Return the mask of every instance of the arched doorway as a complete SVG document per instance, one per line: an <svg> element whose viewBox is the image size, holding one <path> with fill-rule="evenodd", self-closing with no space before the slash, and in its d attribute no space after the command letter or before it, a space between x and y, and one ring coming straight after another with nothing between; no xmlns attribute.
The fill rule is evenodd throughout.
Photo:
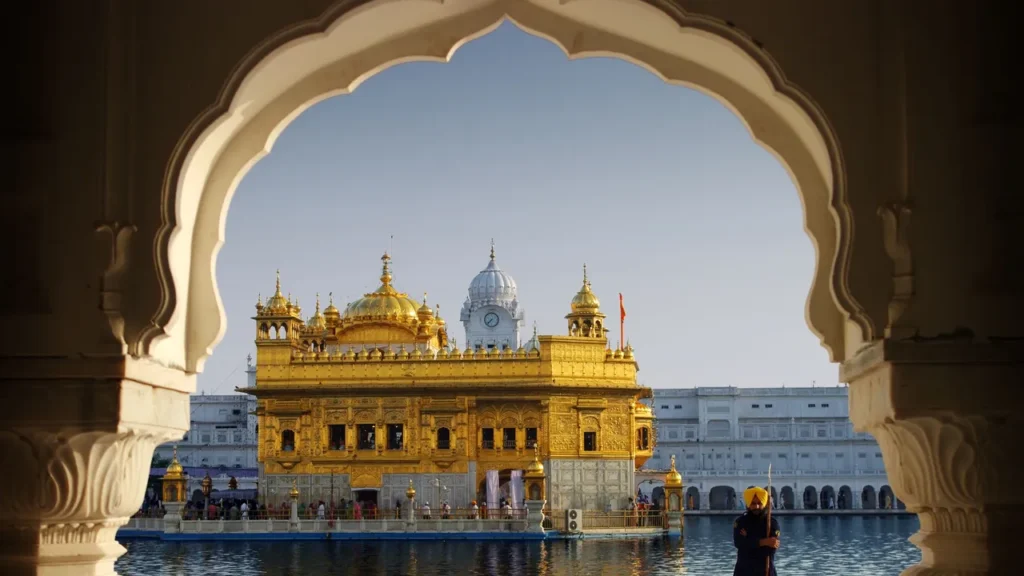
<svg viewBox="0 0 1024 576"><path fill-rule="evenodd" d="M787 510L791 510L795 509L795 497L794 493L793 488L789 486L785 486L781 491L781 495L782 499L780 504L782 508Z"/></svg>
<svg viewBox="0 0 1024 576"><path fill-rule="evenodd" d="M863 488L861 492L861 508L871 510L876 509L878 504L876 491L873 486L869 485Z"/></svg>
<svg viewBox="0 0 1024 576"><path fill-rule="evenodd" d="M897 505L894 494L888 485L884 485L879 489L878 496L878 506L882 509L897 509Z"/></svg>
<svg viewBox="0 0 1024 576"><path fill-rule="evenodd" d="M825 485L820 492L820 509L825 510L834 509L836 505L836 493L833 487L829 485Z"/></svg>
<svg viewBox="0 0 1024 576"><path fill-rule="evenodd" d="M803 492L803 499L804 509L818 509L818 494L816 488L812 486L806 486Z"/></svg>
<svg viewBox="0 0 1024 576"><path fill-rule="evenodd" d="M736 509L737 505L737 495L735 489L729 486L714 486L709 493L709 507L713 510L729 510Z"/></svg>
<svg viewBox="0 0 1024 576"><path fill-rule="evenodd" d="M770 493L770 501L773 508L779 508L780 506L778 499L778 493L775 487L771 487L765 486L764 489Z"/></svg>
<svg viewBox="0 0 1024 576"><path fill-rule="evenodd" d="M652 504L657 503L660 509L665 509L665 491L663 486L658 486L652 490L650 499Z"/></svg>
<svg viewBox="0 0 1024 576"><path fill-rule="evenodd" d="M701 505L700 498L700 492L696 487L690 486L686 491L685 506L687 510L699 510Z"/></svg>
<svg viewBox="0 0 1024 576"><path fill-rule="evenodd" d="M840 487L836 502L836 508L844 510L852 509L854 504L851 487L844 485Z"/></svg>
<svg viewBox="0 0 1024 576"><path fill-rule="evenodd" d="M806 309L807 322L834 360L841 358L848 339L871 340L874 327L849 293L846 277L851 225L838 145L814 104L787 83L781 72L748 37L723 23L678 12L671 15L639 2L618 3L615 11L596 6L582 17L576 6L556 3L540 7L530 2L482 1L468 12L461 5L444 3L429 11L414 10L419 0L398 0L359 6L360 19L342 18L355 7L347 4L292 35L276 36L257 48L237 68L221 101L183 136L170 161L163 218L154 257L163 296L155 327L142 336L144 350L159 338L163 350L180 350L183 358L170 363L201 372L204 360L224 334L226 322L215 281L215 254L224 237L224 215L235 187L256 159L267 152L284 127L302 111L323 98L354 90L362 81L398 62L444 59L467 40L486 34L508 19L526 31L552 41L571 55L589 53L620 56L656 72L667 80L701 88L725 103L743 119L757 141L775 153L793 178L804 209L804 228L816 246L817 262ZM391 15L407 1L410 15L398 24Z"/></svg>
<svg viewBox="0 0 1024 576"><path fill-rule="evenodd" d="M489 502L487 498L487 479L485 474L478 483L477 488L476 500L481 503L486 502L492 507L497 507L502 499L510 500L512 496L512 490L511 486L512 478L512 469L502 469L498 471L498 490L493 502ZM522 493L524 487L520 485L520 493ZM522 477L520 476L519 482L522 483ZM518 503L512 505L518 507Z"/></svg>

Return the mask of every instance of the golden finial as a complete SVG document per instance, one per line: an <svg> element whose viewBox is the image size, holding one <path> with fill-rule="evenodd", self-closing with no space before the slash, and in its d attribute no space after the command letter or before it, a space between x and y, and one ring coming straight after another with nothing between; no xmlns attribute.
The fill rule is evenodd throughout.
<svg viewBox="0 0 1024 576"><path fill-rule="evenodd" d="M426 306L427 306L427 292L424 292L423 295L423 305Z"/></svg>
<svg viewBox="0 0 1024 576"><path fill-rule="evenodd" d="M329 306L334 306L333 301L333 292L329 292Z"/></svg>
<svg viewBox="0 0 1024 576"><path fill-rule="evenodd" d="M281 286L280 283L280 271L278 268L276 271L276 295L280 295Z"/></svg>
<svg viewBox="0 0 1024 576"><path fill-rule="evenodd" d="M670 471L675 472L676 470L676 458L675 454L672 454L670 458Z"/></svg>
<svg viewBox="0 0 1024 576"><path fill-rule="evenodd" d="M383 264L382 267L382 274L380 278L381 282L386 286L390 285L390 281L392 280L392 277L389 266L391 259L390 255L386 251L381 258Z"/></svg>
<svg viewBox="0 0 1024 576"><path fill-rule="evenodd" d="M589 285L587 271L587 266L585 262L583 265L583 281L584 285Z"/></svg>
<svg viewBox="0 0 1024 576"><path fill-rule="evenodd" d="M533 323L533 335L536 339L537 335L537 324L535 320Z"/></svg>
<svg viewBox="0 0 1024 576"><path fill-rule="evenodd" d="M299 495L299 491L297 487L297 480L293 478L293 484L291 489L289 492L291 499L296 500Z"/></svg>
<svg viewBox="0 0 1024 576"><path fill-rule="evenodd" d="M315 314L319 315L320 311L320 305L319 292L317 292L316 295L316 299Z"/></svg>
<svg viewBox="0 0 1024 576"><path fill-rule="evenodd" d="M490 258L492 261L495 260L495 245L493 237L491 240L490 251Z"/></svg>

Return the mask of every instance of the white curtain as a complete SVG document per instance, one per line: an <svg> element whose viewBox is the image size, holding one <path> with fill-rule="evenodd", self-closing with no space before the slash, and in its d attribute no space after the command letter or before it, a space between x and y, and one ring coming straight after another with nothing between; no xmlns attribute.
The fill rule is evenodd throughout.
<svg viewBox="0 0 1024 576"><path fill-rule="evenodd" d="M511 470L509 492L513 508L519 508L523 502L523 491L522 470Z"/></svg>
<svg viewBox="0 0 1024 576"><path fill-rule="evenodd" d="M488 470L486 473L486 494L488 509L497 509L499 498L499 476L497 470Z"/></svg>

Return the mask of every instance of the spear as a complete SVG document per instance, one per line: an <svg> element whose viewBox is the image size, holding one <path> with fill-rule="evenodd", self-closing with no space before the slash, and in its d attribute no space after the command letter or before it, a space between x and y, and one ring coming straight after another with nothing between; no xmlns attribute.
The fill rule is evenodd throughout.
<svg viewBox="0 0 1024 576"><path fill-rule="evenodd" d="M771 511L772 507L771 505L772 501L771 494L771 463L769 463L768 474L768 485L766 501L766 506L767 510L766 517L766 536L770 538L771 536ZM765 576L770 576L771 556L770 550L768 555L766 555L765 564Z"/></svg>

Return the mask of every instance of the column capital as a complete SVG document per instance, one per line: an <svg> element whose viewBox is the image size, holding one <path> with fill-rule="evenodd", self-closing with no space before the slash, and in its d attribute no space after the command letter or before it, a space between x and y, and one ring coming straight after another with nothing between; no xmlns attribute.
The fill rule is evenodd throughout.
<svg viewBox="0 0 1024 576"><path fill-rule="evenodd" d="M967 342L880 342L866 348L842 366L841 375L850 385L850 415L857 431L868 431L878 441L895 495L920 517L921 530L910 539L922 550L922 562L903 574L996 574L1009 565L1011 524L1024 510L1024 497L1015 485L1016 451L1014 441L1024 425L1024 416L1015 409L1017 390L1024 375L1024 342L971 343Z"/></svg>

